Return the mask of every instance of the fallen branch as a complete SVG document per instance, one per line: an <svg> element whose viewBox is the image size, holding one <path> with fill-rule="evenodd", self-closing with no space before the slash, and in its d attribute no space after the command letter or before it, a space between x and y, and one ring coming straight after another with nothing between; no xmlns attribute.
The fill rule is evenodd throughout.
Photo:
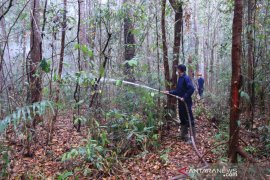
<svg viewBox="0 0 270 180"><path fill-rule="evenodd" d="M198 164L202 159L203 158L210 152L214 149L215 149L220 146L228 143L228 141L224 142L223 142L216 145L209 150L204 153L198 161Z"/></svg>
<svg viewBox="0 0 270 180"><path fill-rule="evenodd" d="M243 150L242 148L238 147L237 150L238 154L245 158L246 159L250 162L253 163L257 163L255 159L250 156L249 154L244 151Z"/></svg>

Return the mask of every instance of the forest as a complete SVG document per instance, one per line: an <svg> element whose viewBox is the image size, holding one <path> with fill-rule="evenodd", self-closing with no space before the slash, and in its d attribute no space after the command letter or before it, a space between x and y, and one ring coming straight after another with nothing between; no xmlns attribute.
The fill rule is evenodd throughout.
<svg viewBox="0 0 270 180"><path fill-rule="evenodd" d="M270 179L270 9L270 0L0 0L0 179L131 179Z"/></svg>

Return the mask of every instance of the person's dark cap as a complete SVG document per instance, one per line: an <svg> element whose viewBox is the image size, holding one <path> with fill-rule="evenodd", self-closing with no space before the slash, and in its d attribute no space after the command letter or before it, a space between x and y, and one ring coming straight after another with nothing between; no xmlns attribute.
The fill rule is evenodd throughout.
<svg viewBox="0 0 270 180"><path fill-rule="evenodd" d="M180 64L180 65L175 66L178 67L176 68L182 71L183 72L187 71L186 70L186 66L184 64Z"/></svg>

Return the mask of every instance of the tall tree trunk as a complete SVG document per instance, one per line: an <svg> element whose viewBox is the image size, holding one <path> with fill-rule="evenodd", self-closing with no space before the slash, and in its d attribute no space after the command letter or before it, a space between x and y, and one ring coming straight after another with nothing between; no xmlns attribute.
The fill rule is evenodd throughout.
<svg viewBox="0 0 270 180"><path fill-rule="evenodd" d="M234 11L232 39L232 72L231 85L231 89L230 122L230 134L229 147L228 156L230 160L231 163L237 163L237 150L239 146L239 121L240 110L239 103L240 101L239 90L241 87L241 42L242 26L243 8L243 4L242 0L235 0Z"/></svg>
<svg viewBox="0 0 270 180"><path fill-rule="evenodd" d="M126 61L133 59L135 56L135 39L134 35L132 31L134 29L132 21L132 17L131 10L130 11L131 6L127 3L129 3L128 0L124 0L123 2L126 6L126 9L124 21L124 42L125 50L124 54L125 60ZM124 73L129 81L133 81L135 80L133 75L132 68L127 62L125 65Z"/></svg>
<svg viewBox="0 0 270 180"><path fill-rule="evenodd" d="M86 0L80 0L80 15L81 19L79 35L80 43L81 45L86 46L87 44L87 22L86 9L87 3L86 5ZM84 53L82 53L81 58L82 56L82 61L81 63L82 69L87 70L89 69L88 60L88 58L86 54Z"/></svg>
<svg viewBox="0 0 270 180"><path fill-rule="evenodd" d="M149 26L147 23L147 27L146 40L146 54L147 58L146 56L147 62L147 66L148 80L148 84L150 84L152 80L151 77L152 77L151 74L151 52L149 38L150 40L149 33L150 29L149 31ZM159 48L158 46L157 49ZM150 10L149 11L150 13Z"/></svg>
<svg viewBox="0 0 270 180"><path fill-rule="evenodd" d="M175 12L174 29L174 39L173 56L172 73L172 78L173 88L175 88L177 83L177 78L176 71L178 69L174 67L177 66L179 62L180 51L180 47L181 39L183 15L182 2L178 2L174 0L169 0Z"/></svg>
<svg viewBox="0 0 270 180"><path fill-rule="evenodd" d="M67 19L66 17L67 11L67 0L63 0L63 6L64 4L63 11L64 9L63 18L62 26L61 39L61 46L60 55L58 71L57 83L56 90L55 101L56 105L55 112L54 116L51 122L49 136L47 140L48 140L48 142L52 139L50 138L53 131L54 124L58 115L58 106L60 90L60 86L62 74L63 68L64 57L65 45L65 39L66 35L67 21L66 23Z"/></svg>
<svg viewBox="0 0 270 180"><path fill-rule="evenodd" d="M188 60L188 65L189 69L188 67L188 73L189 77L193 80L194 72L192 68L192 57L193 56L189 55Z"/></svg>
<svg viewBox="0 0 270 180"><path fill-rule="evenodd" d="M94 54L95 45L96 29L96 21L92 19L93 20L90 20L87 24L87 28L88 26L86 33L86 40ZM88 17L94 17L94 14L93 14L95 7L95 2L94 2L91 0L86 0L87 14ZM94 64L94 55L92 56L90 56L89 59L92 65L93 62Z"/></svg>
<svg viewBox="0 0 270 180"><path fill-rule="evenodd" d="M30 103L33 103L41 101L42 95L42 75L40 71L38 69L40 63L42 59L42 41L40 31L40 12L39 14L40 8L40 4L39 0L32 0L31 19L31 29L30 44L31 50L30 59L31 57L30 64L30 70L29 74L30 84ZM40 118L36 116L33 121L33 126L34 128L37 122Z"/></svg>
<svg viewBox="0 0 270 180"><path fill-rule="evenodd" d="M250 97L250 102L248 110L249 112L249 121L251 125L251 127L253 126L254 110L254 103L255 99L254 84L254 46L253 32L254 28L254 16L255 0L248 0L248 30L247 34L248 48L248 64L247 62L248 68L248 93Z"/></svg>
<svg viewBox="0 0 270 180"><path fill-rule="evenodd" d="M79 0L77 1L78 7L78 16L77 33L77 44L80 44L80 35L81 17L81 1ZM79 82L79 79L77 79L76 84L75 90L73 96L74 99L77 104L80 101L81 89ZM81 51L79 47L78 50L78 55L77 59L78 71L80 72L82 71L81 62ZM74 122L75 124L75 119L80 116L80 107L79 105L76 107L77 111L74 115L76 116L73 116L73 124ZM79 121L78 119L78 123L77 127L74 125L76 128L78 132L80 131L81 123L80 119Z"/></svg>
<svg viewBox="0 0 270 180"><path fill-rule="evenodd" d="M175 0L169 0L171 5L174 10L175 14L174 27L174 41L173 54L172 73L172 77L171 81L172 87L170 87L174 89L176 88L177 80L177 76L176 74L177 68L175 68L179 63L180 52L181 36L182 31L183 15L182 2L179 2ZM169 97L172 99L168 102L170 102L169 107L170 108L174 110L175 110L176 104L176 99L172 97Z"/></svg>
<svg viewBox="0 0 270 180"><path fill-rule="evenodd" d="M166 0L162 0L162 4L161 13L162 11L161 17L161 21L162 35L162 39L163 57L164 74L165 76L165 84L166 90L169 90L170 88L170 71L168 57L168 50L166 36L166 23L165 19L166 15L165 16L166 4ZM167 106L169 107L172 103L169 101L173 100L168 96L167 97Z"/></svg>
<svg viewBox="0 0 270 180"><path fill-rule="evenodd" d="M194 30L195 46L195 55L196 59L195 57L196 61L196 74L200 71L199 56L199 39L198 35L197 20L197 0L194 0L194 12L193 10L194 14L193 17L194 26Z"/></svg>

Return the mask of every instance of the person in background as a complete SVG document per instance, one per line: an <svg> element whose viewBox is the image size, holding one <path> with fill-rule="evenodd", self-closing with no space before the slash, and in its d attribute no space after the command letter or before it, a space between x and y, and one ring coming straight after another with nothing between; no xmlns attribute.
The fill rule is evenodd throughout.
<svg viewBox="0 0 270 180"><path fill-rule="evenodd" d="M198 92L201 99L203 98L204 84L204 79L202 78L202 74L200 73L198 73Z"/></svg>
<svg viewBox="0 0 270 180"><path fill-rule="evenodd" d="M181 98L178 103L180 122L181 120L181 133L180 135L182 140L187 141L189 141L188 132L189 125L188 114L189 112L189 116L190 116L194 140L195 138L195 126L194 119L192 111L192 99L191 97L194 92L195 89L192 82L190 78L186 73L186 66L182 64L177 66L177 71L179 76L177 86L175 90L165 91L163 91L163 93L168 94L170 94L178 96ZM188 109L188 113L185 104L186 102Z"/></svg>

